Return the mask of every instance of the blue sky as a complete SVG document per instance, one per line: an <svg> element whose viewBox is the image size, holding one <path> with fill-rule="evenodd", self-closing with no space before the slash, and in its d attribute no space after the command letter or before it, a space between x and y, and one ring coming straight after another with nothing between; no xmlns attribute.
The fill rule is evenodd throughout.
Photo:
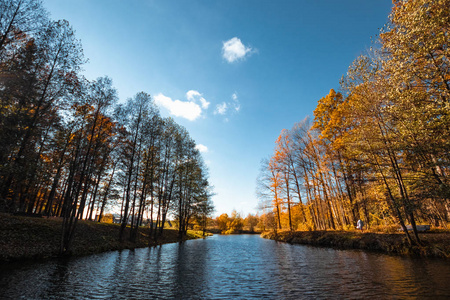
<svg viewBox="0 0 450 300"><path fill-rule="evenodd" d="M300 1L232 0L201 0L195 1L153 0L45 0L44 4L53 19L66 19L71 23L83 45L84 53L89 62L84 66L84 73L88 80L107 75L111 77L122 101L141 91L149 92L160 107L162 116L171 116L188 130L200 148L209 167L210 181L216 194L213 199L217 214L230 213L234 209L243 214L255 213L258 201L255 194L256 180L262 159L272 154L274 142L282 130L312 114L318 100L327 94L331 88L338 89L340 79L354 59L368 49L379 30L386 22L392 4L390 0L339 1L335 0Z"/></svg>

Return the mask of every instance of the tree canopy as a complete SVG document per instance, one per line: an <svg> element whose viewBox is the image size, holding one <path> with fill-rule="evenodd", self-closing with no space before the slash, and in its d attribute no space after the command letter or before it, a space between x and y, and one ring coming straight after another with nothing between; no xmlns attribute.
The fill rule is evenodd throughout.
<svg viewBox="0 0 450 300"><path fill-rule="evenodd" d="M211 189L208 180L208 172L201 156L187 130L171 119L162 117L151 96L141 91L129 100L120 103L111 79L105 76L92 80L85 79L80 71L85 61L81 45L69 23L64 20L55 21L50 19L40 0L12 0L0 2L0 212L35 214L64 218L61 242L61 253L70 251L78 220L84 219L101 221L107 209L120 212L120 239L135 240L140 225L147 224L153 230L151 238L158 239L168 217L178 220L180 236L184 234L195 218L205 218L212 212ZM132 227L130 236L124 237L124 229L127 225Z"/></svg>
<svg viewBox="0 0 450 300"><path fill-rule="evenodd" d="M447 227L450 216L450 183L448 177L450 162L450 116L450 75L449 70L450 52L450 0L430 0L410 1L396 0L389 16L389 23L382 29L376 46L367 53L354 61L341 81L341 91L332 90L318 102L311 126L306 119L289 130L283 130L275 145L275 150L268 163L264 164L258 192L268 213L274 213L278 220L278 228L303 229L345 229L354 228L358 219L364 220L369 227L386 226L398 224L402 227L411 243L421 243L416 229L416 222L427 223ZM410 237L406 225L412 225L414 234Z"/></svg>

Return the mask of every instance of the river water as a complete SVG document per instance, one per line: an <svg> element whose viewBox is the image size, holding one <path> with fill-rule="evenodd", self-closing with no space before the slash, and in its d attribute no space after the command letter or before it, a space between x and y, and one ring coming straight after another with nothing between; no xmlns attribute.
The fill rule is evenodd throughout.
<svg viewBox="0 0 450 300"><path fill-rule="evenodd" d="M450 262L445 260L415 259L355 251L345 251L281 243L251 235L236 235L226 236L216 235L203 240L191 240L183 243L131 250L116 251L66 260L58 260L29 264L14 264L0 267L0 299L6 299L343 299L361 299L450 298Z"/></svg>

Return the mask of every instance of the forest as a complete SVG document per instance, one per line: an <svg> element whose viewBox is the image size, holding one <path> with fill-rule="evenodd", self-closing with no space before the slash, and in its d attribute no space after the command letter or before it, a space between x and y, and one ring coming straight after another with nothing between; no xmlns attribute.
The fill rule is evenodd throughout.
<svg viewBox="0 0 450 300"><path fill-rule="evenodd" d="M195 224L198 229L213 228L223 233L235 233L271 230L308 231L353 230L360 219L368 230L404 231L410 244L421 244L416 224L429 224L437 228L448 229L450 217L450 49L450 0L394 1L389 20L374 40L372 48L354 60L336 87L319 100L312 119L305 118L288 129L283 129L276 140L273 154L262 161L257 184L260 212L244 218L236 211L213 218L212 188L208 180L208 170L189 132L170 118L163 118L149 93L139 92L132 98L120 101L111 79L107 76L89 80L82 75L82 67L86 63L81 44L67 20L51 20L41 0L11 0L0 2L0 213L62 218L61 254L71 250L79 220L105 221L105 213L118 208L118 240L136 241L140 226L146 223L152 240L160 239L167 220L175 221L180 238Z"/></svg>
<svg viewBox="0 0 450 300"><path fill-rule="evenodd" d="M354 60L340 81L340 91L332 90L318 101L313 120L305 119L282 131L276 141L273 155L262 161L257 191L261 202L261 215L267 227L274 229L307 230L346 230L355 228L358 219L362 219L368 228L402 228L411 244L420 243L415 224L428 224L447 229L450 216L450 184L449 179L450 155L450 1L419 1L394 1L388 24L380 32L369 51ZM411 233L407 230L407 226L413 227Z"/></svg>
<svg viewBox="0 0 450 300"><path fill-rule="evenodd" d="M83 55L82 46L69 23L64 20L51 20L41 0L12 0L0 2L0 213L9 213L62 218L61 253L67 252L72 246L78 220L92 220L101 222L107 208L120 207L120 240L135 240L140 226L146 218L149 223L152 238L157 239L161 234L169 215L177 222L180 236L185 235L188 225L195 219L198 224L204 224L213 209L211 198L212 192L208 179L208 171L194 141L186 130L172 119L162 117L149 94L140 92L125 101L120 101L110 78L106 77L89 80L82 75L82 67L86 60ZM129 236L124 235L126 226L132 227Z"/></svg>

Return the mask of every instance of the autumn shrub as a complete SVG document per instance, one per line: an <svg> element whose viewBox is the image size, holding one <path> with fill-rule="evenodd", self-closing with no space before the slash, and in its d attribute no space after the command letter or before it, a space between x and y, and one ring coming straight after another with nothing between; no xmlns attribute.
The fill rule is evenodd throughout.
<svg viewBox="0 0 450 300"><path fill-rule="evenodd" d="M300 231L311 231L312 229L310 222L306 223L299 223L297 227L297 230Z"/></svg>
<svg viewBox="0 0 450 300"><path fill-rule="evenodd" d="M392 233L398 233L400 230L400 226L398 225L377 225L375 226L371 226L369 230L368 231L372 232L387 233L391 234Z"/></svg>

